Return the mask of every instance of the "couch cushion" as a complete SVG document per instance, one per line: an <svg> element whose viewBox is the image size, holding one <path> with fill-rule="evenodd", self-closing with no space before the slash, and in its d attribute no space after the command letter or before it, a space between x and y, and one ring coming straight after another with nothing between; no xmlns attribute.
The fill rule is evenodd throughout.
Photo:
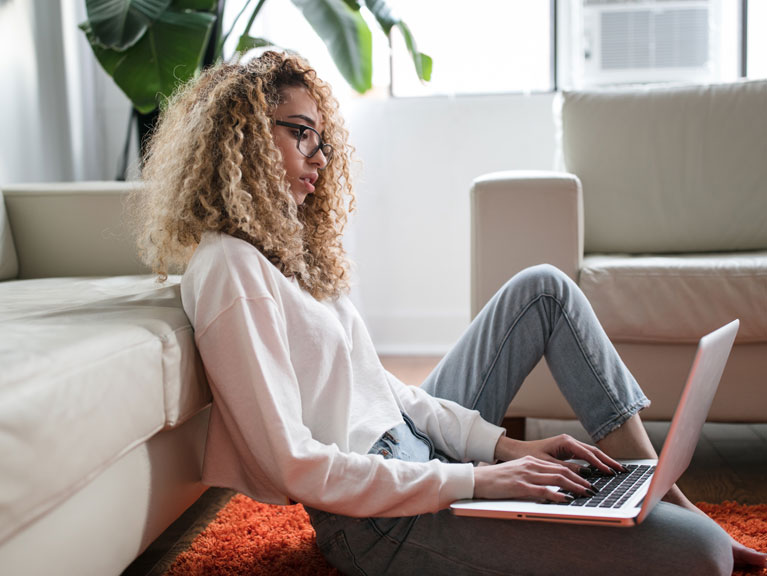
<svg viewBox="0 0 767 576"><path fill-rule="evenodd" d="M2 191L0 191L0 281L15 278L18 273L18 262L12 234L7 217L4 199Z"/></svg>
<svg viewBox="0 0 767 576"><path fill-rule="evenodd" d="M13 235L18 261L18 277L22 279L50 277L90 276L109 276L143 274L150 272L137 255L135 243L125 220L126 204L129 194L141 185L135 182L68 182L62 183L19 184L3 188L7 213Z"/></svg>
<svg viewBox="0 0 767 576"><path fill-rule="evenodd" d="M566 169L579 177L583 187L586 252L662 253L755 250L767 249L767 91L767 81L761 80L718 85L654 87L564 93L562 98L561 121L563 155Z"/></svg>
<svg viewBox="0 0 767 576"><path fill-rule="evenodd" d="M695 342L704 334L736 318L741 320L738 342L767 342L767 251L730 254L712 254L673 256L591 255L584 259L579 282L610 337L616 342Z"/></svg>
<svg viewBox="0 0 767 576"><path fill-rule="evenodd" d="M171 282L159 288L152 276L131 277L42 279L0 283L0 455L0 541L77 490L122 455L166 427L173 427L207 405L210 398L191 328L181 306L178 284Z"/></svg>

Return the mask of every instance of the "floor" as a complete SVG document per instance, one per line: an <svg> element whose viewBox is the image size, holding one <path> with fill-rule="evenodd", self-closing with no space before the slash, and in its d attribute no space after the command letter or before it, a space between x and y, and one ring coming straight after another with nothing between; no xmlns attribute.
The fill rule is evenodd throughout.
<svg viewBox="0 0 767 576"><path fill-rule="evenodd" d="M705 501L715 503L731 499L744 504L767 503L767 424L731 424L709 423L704 426L703 433L691 463L678 485L693 502ZM217 512L232 496L233 492L221 489L210 489L140 557L121 576L162 576L175 558L214 517ZM440 359L436 357L410 356L385 356L382 360L387 369L407 384L420 384ZM525 423L525 435L527 439L541 438L565 432L587 442L586 434L577 422L529 419ZM662 422L646 422L646 428L656 450L660 451L669 424Z"/></svg>

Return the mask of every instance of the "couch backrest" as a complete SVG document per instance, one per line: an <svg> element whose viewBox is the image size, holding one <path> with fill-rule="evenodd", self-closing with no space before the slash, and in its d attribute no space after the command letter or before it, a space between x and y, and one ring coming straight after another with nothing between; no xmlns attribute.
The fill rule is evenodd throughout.
<svg viewBox="0 0 767 576"><path fill-rule="evenodd" d="M75 182L71 183L26 184L3 187L2 197L11 235L7 238L2 235L2 214L0 214L0 279L81 276L99 276L144 274L149 271L139 260L131 234L124 222L125 203L128 195L136 184L120 182ZM17 262L18 273L1 275L6 268L11 269L14 258Z"/></svg>
<svg viewBox="0 0 767 576"><path fill-rule="evenodd" d="M566 170L577 175L582 182L584 202L585 252L680 252L729 251L767 248L767 81L744 81L730 84L695 86L651 87L598 91L565 92L561 99L562 152Z"/></svg>

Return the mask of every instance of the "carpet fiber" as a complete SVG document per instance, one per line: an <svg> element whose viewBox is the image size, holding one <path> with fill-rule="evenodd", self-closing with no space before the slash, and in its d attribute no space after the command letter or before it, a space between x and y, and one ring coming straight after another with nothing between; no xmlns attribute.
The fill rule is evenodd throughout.
<svg viewBox="0 0 767 576"><path fill-rule="evenodd" d="M338 572L328 565L317 548L312 527L302 506L271 506L256 502L242 495L236 495L218 514L216 518L192 543L189 549L179 554L166 576L243 576L247 575L292 576L338 576ZM739 541L758 550L767 551L767 505L742 505L732 502L720 504L699 503L700 507ZM767 575L767 570L734 573Z"/></svg>

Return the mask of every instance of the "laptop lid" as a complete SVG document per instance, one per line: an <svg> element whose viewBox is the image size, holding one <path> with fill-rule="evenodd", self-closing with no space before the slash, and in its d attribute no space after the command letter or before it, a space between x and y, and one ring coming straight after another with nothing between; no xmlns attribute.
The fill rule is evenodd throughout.
<svg viewBox="0 0 767 576"><path fill-rule="evenodd" d="M643 521L655 505L668 491L679 478L689 465L716 392L739 327L739 319L728 324L703 337L700 341L686 385L683 391L660 455L657 467L641 510L636 523Z"/></svg>

